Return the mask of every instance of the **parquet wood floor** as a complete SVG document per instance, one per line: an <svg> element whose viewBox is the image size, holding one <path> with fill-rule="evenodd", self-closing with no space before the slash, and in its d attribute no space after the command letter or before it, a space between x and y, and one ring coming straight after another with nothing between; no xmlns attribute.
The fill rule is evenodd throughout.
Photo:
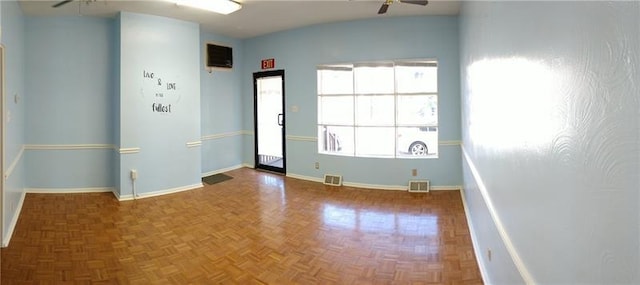
<svg viewBox="0 0 640 285"><path fill-rule="evenodd" d="M326 284L482 284L474 254L459 191L444 191L425 194L325 186L319 183L303 181L247 169L240 169L227 173L235 179L187 192L120 203L109 193L73 194L28 194L9 247L2 249L2 284Z"/></svg>

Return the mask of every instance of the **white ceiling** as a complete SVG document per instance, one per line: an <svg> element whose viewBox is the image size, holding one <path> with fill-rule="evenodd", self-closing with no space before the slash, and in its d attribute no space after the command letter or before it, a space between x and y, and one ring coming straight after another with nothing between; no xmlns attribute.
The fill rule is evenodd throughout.
<svg viewBox="0 0 640 285"><path fill-rule="evenodd" d="M385 15L377 15L377 12L384 0L283 0L276 1L268 0L235 0L243 5L242 9L229 15L222 15L181 6L162 0L131 1L127 0L76 0L58 8L50 7L59 0L19 0L20 4L25 14L32 16L86 16L113 17L120 11L125 11L162 16L200 23L204 30L218 34L235 38L248 38L289 29L316 24L359 19L419 15L458 15L460 7L460 1L441 0L432 1L426 6L415 5L397 2L393 4Z"/></svg>

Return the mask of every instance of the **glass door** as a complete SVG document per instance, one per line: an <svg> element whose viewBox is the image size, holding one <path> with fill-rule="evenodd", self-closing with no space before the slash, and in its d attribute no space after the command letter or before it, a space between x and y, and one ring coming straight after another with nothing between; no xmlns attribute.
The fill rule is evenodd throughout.
<svg viewBox="0 0 640 285"><path fill-rule="evenodd" d="M276 71L258 72L254 74L254 104L255 148L255 164L257 169L262 169L286 174L285 145L284 89L284 70L278 70Z"/></svg>

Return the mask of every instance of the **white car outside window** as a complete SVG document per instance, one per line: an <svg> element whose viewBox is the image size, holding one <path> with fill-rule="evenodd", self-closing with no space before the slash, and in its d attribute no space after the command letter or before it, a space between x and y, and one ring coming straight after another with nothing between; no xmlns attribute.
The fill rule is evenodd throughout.
<svg viewBox="0 0 640 285"><path fill-rule="evenodd" d="M415 156L423 156L436 153L437 151L438 136L437 127L411 127L407 128L399 128L398 130L397 149L400 154L407 154Z"/></svg>

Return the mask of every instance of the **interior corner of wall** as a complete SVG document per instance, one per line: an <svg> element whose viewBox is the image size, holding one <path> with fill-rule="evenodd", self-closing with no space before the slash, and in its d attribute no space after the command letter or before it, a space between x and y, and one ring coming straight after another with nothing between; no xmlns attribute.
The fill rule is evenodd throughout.
<svg viewBox="0 0 640 285"><path fill-rule="evenodd" d="M111 189L113 194L117 197L119 197L121 192L120 191L119 185L118 187L117 185L115 186Z"/></svg>

